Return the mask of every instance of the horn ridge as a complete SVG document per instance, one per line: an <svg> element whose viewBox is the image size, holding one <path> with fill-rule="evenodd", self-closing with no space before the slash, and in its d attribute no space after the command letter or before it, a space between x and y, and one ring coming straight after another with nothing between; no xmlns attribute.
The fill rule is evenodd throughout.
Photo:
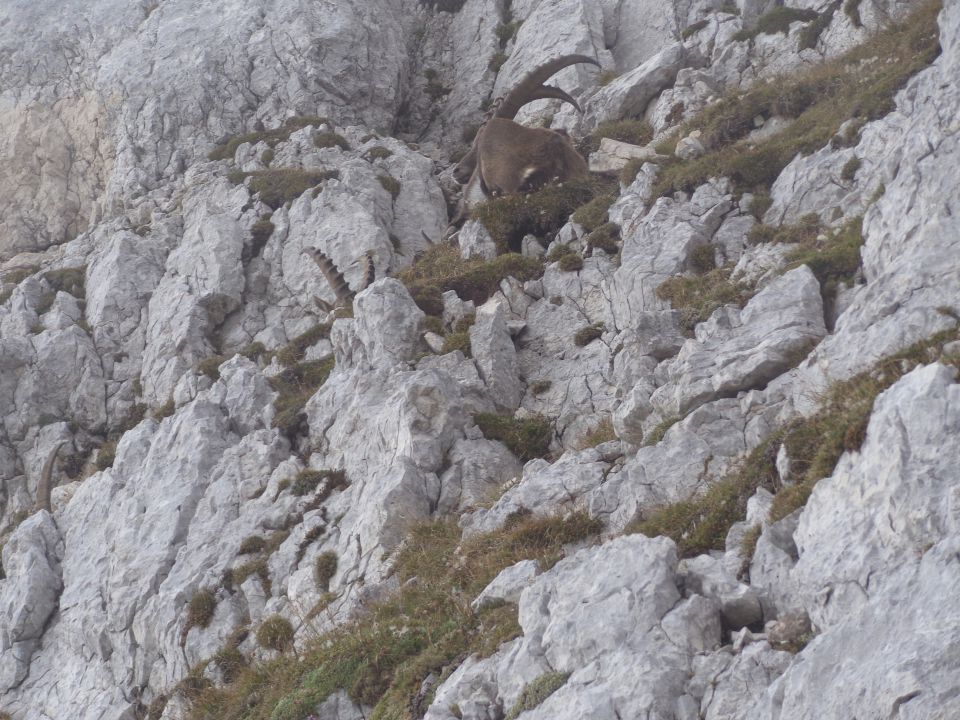
<svg viewBox="0 0 960 720"><path fill-rule="evenodd" d="M532 71L518 84L507 95L496 110L494 116L507 119L513 119L521 107L535 99L539 99L537 94L547 80L562 69L575 64L586 63L600 67L600 63L595 59L585 55L572 54L558 57L541 65ZM550 97L563 100L567 98L556 95L544 95L543 97Z"/></svg>
<svg viewBox="0 0 960 720"><path fill-rule="evenodd" d="M334 293L338 300L346 300L352 296L349 286L342 274L330 258L317 248L309 248L304 251L313 259L327 280Z"/></svg>

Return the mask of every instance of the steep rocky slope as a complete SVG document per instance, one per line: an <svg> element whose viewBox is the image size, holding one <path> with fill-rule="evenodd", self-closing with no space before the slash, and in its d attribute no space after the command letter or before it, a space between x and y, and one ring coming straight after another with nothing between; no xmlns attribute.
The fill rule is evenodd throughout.
<svg viewBox="0 0 960 720"><path fill-rule="evenodd" d="M787 9L770 2L525 0L293 2L163 0L139 5L99 0L83 3L14 3L0 9L0 228L0 712L16 720L166 718L485 718L951 718L960 715L960 533L955 506L960 479L960 260L960 6L890 0L804 0ZM603 67L572 66L555 79L582 101L583 115L549 100L528 105L520 117L568 129L613 168L609 138L650 145L619 176L488 202L459 232L459 248L442 243L452 200L448 166L491 101L544 60L568 52L596 57ZM318 247L360 288L369 254L378 279L343 310L327 312L335 294L303 250ZM41 470L58 446L48 508Z"/></svg>

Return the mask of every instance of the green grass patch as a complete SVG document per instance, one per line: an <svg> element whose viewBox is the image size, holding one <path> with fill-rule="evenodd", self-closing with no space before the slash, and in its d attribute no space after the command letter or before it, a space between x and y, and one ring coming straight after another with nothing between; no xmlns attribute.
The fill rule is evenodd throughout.
<svg viewBox="0 0 960 720"><path fill-rule="evenodd" d="M522 713L536 708L551 695L565 685L571 673L559 672L551 672L540 676L532 682L525 686L518 699L507 715L505 720L516 720Z"/></svg>
<svg viewBox="0 0 960 720"><path fill-rule="evenodd" d="M550 442L553 437L553 429L549 420L540 416L519 420L510 415L500 415L492 413L479 413L474 415L474 420L487 439L503 442L522 463L531 459L544 457L548 454Z"/></svg>
<svg viewBox="0 0 960 720"><path fill-rule="evenodd" d="M591 232L604 224L608 222L608 210L618 196L611 194L598 196L589 202L577 209L572 216L572 221L582 226L587 232Z"/></svg>
<svg viewBox="0 0 960 720"><path fill-rule="evenodd" d="M324 323L315 326L297 336L289 343L276 353L277 360L286 367L292 367L304 361L307 350L321 340L329 337L331 323Z"/></svg>
<svg viewBox="0 0 960 720"><path fill-rule="evenodd" d="M591 254L597 249L603 250L607 255L614 256L619 252L619 242L621 238L619 225L610 222L606 222L598 227L589 234L586 239L586 245Z"/></svg>
<svg viewBox="0 0 960 720"><path fill-rule="evenodd" d="M273 210L277 210L288 202L295 200L307 190L315 187L329 180L339 178L339 172L335 170L318 171L293 168L282 168L248 172L235 172L230 174L229 179L236 184L242 183L246 178L250 178L249 189L254 194L259 194L261 201Z"/></svg>
<svg viewBox="0 0 960 720"><path fill-rule="evenodd" d="M661 441L669 429L678 422L684 418L680 415L675 415L664 419L648 433L643 437L643 446L650 446L655 445Z"/></svg>
<svg viewBox="0 0 960 720"><path fill-rule="evenodd" d="M188 604L187 613L187 620L183 632L184 636L192 627L207 628L210 624L214 615L217 604L216 596L209 590L204 589L196 592L193 596Z"/></svg>
<svg viewBox="0 0 960 720"><path fill-rule="evenodd" d="M443 312L442 292L454 290L463 301L472 300L478 307L498 290L500 282L506 277L511 276L522 282L540 277L543 273L543 264L541 260L512 253L499 256L491 261L479 259L463 260L456 248L446 244L439 244L430 249L411 267L398 274L398 278L407 288L415 302L427 315L441 316Z"/></svg>
<svg viewBox="0 0 960 720"><path fill-rule="evenodd" d="M320 149L336 147L343 151L350 151L350 145L344 137L334 132L323 132L316 135L314 139L314 146Z"/></svg>
<svg viewBox="0 0 960 720"><path fill-rule="evenodd" d="M496 243L499 252L518 251L523 237L530 233L539 238L551 238L568 220L573 213L596 197L611 195L615 189L615 182L601 177L590 177L583 179L570 179L563 183L549 184L537 191L527 194L514 194L491 199L472 208L470 217L482 223Z"/></svg>
<svg viewBox="0 0 960 720"><path fill-rule="evenodd" d="M295 131L311 125L318 126L331 122L326 118L313 116L300 116L287 119L282 127L272 130L266 130L242 134L234 137L222 144L215 147L207 156L209 160L232 160L241 144L248 143L255 144L259 142L265 142L272 147L282 141L288 140L291 134Z"/></svg>
<svg viewBox="0 0 960 720"><path fill-rule="evenodd" d="M657 288L656 293L657 297L670 303L672 308L681 311L680 326L686 333L692 333L695 326L704 321L718 308L724 305L733 303L743 307L753 294L753 290L743 284L734 283L730 279L733 266L725 266L694 277L676 276L668 279Z"/></svg>
<svg viewBox="0 0 960 720"><path fill-rule="evenodd" d="M326 381L333 369L335 363L333 357L324 360L300 363L288 368L269 380L271 387L280 394L274 403L276 414L272 426L279 428L289 437L299 434L304 428L306 419L303 410L307 402Z"/></svg>
<svg viewBox="0 0 960 720"><path fill-rule="evenodd" d="M257 631L256 636L259 645L266 649L283 652L292 646L294 633L291 623L280 615L273 615L263 621Z"/></svg>
<svg viewBox="0 0 960 720"><path fill-rule="evenodd" d="M580 444L580 449L585 449L592 448L604 443L618 439L613 427L612 418L606 417L598 425L585 436Z"/></svg>
<svg viewBox="0 0 960 720"><path fill-rule="evenodd" d="M782 6L776 7L759 18L753 28L740 30L732 38L737 41L751 40L761 34L788 34L791 23L798 22L809 22L814 21L819 17L815 11Z"/></svg>
<svg viewBox="0 0 960 720"><path fill-rule="evenodd" d="M653 128L647 120L629 119L606 122L599 125L595 131L585 138L580 147L581 152L585 155L599 150L602 139L606 138L641 146L648 144L653 138Z"/></svg>

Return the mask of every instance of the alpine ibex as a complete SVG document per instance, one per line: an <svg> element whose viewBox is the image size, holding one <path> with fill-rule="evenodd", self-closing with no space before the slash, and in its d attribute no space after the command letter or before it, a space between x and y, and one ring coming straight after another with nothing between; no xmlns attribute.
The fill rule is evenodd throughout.
<svg viewBox="0 0 960 720"><path fill-rule="evenodd" d="M470 151L463 157L454 170L454 178L464 186L464 201L458 214L460 220L465 213L466 206L478 189L485 196L494 196L534 190L550 181L560 181L588 175L588 166L565 131L521 126L512 119L523 106L533 101L543 99L558 99L571 104L580 111L577 101L561 88L543 84L546 80L565 67L579 63L600 64L592 58L582 55L566 55L546 63L530 73L505 97L496 101L486 120L477 133Z"/></svg>
<svg viewBox="0 0 960 720"><path fill-rule="evenodd" d="M347 307L357 293L351 290L343 275L330 258L318 249L313 247L304 249L303 253L311 257L316 263L325 277L335 295L336 299L333 306L317 297L317 302L328 311L341 307ZM367 287L375 281L375 267L373 262L372 251L368 251L365 255L366 269L364 281L361 290Z"/></svg>
<svg viewBox="0 0 960 720"><path fill-rule="evenodd" d="M54 447L43 466L37 489L37 495L35 507L35 511L44 510L51 512L52 474L56 457L60 449L66 442L60 440Z"/></svg>

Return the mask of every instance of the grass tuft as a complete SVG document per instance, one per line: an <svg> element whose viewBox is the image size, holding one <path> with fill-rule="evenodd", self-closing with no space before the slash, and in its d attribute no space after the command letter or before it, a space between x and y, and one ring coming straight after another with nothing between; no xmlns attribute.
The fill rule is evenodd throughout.
<svg viewBox="0 0 960 720"><path fill-rule="evenodd" d="M515 704L507 715L505 720L516 720L521 714L537 707L545 700L564 685L570 677L570 673L560 672L551 672L540 676L524 688Z"/></svg>
<svg viewBox="0 0 960 720"><path fill-rule="evenodd" d="M656 291L657 297L670 303L672 308L681 311L680 325L685 332L691 333L696 325L704 321L719 307L732 303L743 307L752 296L753 291L744 285L730 282L732 267L728 266L709 271L702 275L694 277L675 276L660 285Z"/></svg>
<svg viewBox="0 0 960 720"><path fill-rule="evenodd" d="M539 416L519 420L509 415L501 415L490 413L479 413L474 415L474 420L487 439L501 441L514 453L522 463L531 459L546 457L553 434L552 426L546 418Z"/></svg>

